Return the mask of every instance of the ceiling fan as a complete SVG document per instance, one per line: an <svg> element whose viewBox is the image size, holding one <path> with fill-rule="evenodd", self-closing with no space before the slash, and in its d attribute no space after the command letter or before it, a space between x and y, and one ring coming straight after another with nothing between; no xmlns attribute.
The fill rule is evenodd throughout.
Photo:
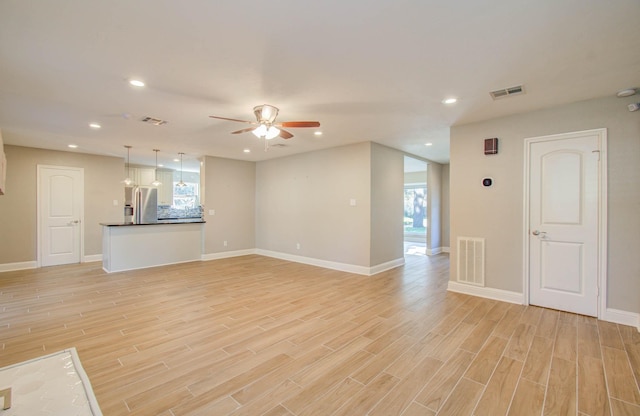
<svg viewBox="0 0 640 416"><path fill-rule="evenodd" d="M294 135L282 128L311 128L320 126L319 121L293 121L274 123L280 109L273 106L264 104L254 107L254 111L257 121L251 121L215 116L209 116L212 118L237 122L248 123L256 127L250 127L231 132L233 134L245 133L250 131L259 138L263 138L269 140L279 137L286 139L291 139Z"/></svg>

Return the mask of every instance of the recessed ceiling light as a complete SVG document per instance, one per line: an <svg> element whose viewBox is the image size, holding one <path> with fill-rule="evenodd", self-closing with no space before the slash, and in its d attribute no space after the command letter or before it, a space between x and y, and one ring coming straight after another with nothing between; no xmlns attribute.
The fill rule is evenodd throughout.
<svg viewBox="0 0 640 416"><path fill-rule="evenodd" d="M626 97L631 96L636 94L636 89L630 88L632 89L627 89L617 92L617 97Z"/></svg>
<svg viewBox="0 0 640 416"><path fill-rule="evenodd" d="M250 149L246 148L242 151L245 153L249 153L252 151Z"/></svg>
<svg viewBox="0 0 640 416"><path fill-rule="evenodd" d="M323 133L320 131L316 131L315 130L314 135L318 136L321 136Z"/></svg>
<svg viewBox="0 0 640 416"><path fill-rule="evenodd" d="M457 102L457 98L451 97L443 100L442 103L447 104L453 104Z"/></svg>
<svg viewBox="0 0 640 416"><path fill-rule="evenodd" d="M89 126L90 128L95 129L100 129L101 127L101 125L97 123L90 123Z"/></svg>
<svg viewBox="0 0 640 416"><path fill-rule="evenodd" d="M133 79L129 81L130 84L137 87L144 87L145 85L146 84L142 81Z"/></svg>
<svg viewBox="0 0 640 416"><path fill-rule="evenodd" d="M425 143L425 146L431 146L434 144L430 142L427 143Z"/></svg>
<svg viewBox="0 0 640 416"><path fill-rule="evenodd" d="M164 165L162 164L158 164L158 167L164 167Z"/></svg>
<svg viewBox="0 0 640 416"><path fill-rule="evenodd" d="M172 160L175 162L180 162L180 159L176 158Z"/></svg>
<svg viewBox="0 0 640 416"><path fill-rule="evenodd" d="M68 147L70 148L74 148L72 149L78 148L78 145L74 144L69 144Z"/></svg>

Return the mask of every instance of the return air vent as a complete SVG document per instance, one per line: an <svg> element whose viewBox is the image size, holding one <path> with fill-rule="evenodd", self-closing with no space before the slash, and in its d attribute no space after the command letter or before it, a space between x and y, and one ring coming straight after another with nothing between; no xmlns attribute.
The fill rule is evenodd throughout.
<svg viewBox="0 0 640 416"><path fill-rule="evenodd" d="M508 88L492 91L489 93L494 100L504 98L515 95L520 95L525 93L524 86L521 85Z"/></svg>
<svg viewBox="0 0 640 416"><path fill-rule="evenodd" d="M147 116L142 118L141 121L146 123L156 125L158 126L163 125L168 123L167 121L156 118L151 117Z"/></svg>
<svg viewBox="0 0 640 416"><path fill-rule="evenodd" d="M457 282L480 286L485 286L484 275L484 238L458 237L458 253L457 276Z"/></svg>
<svg viewBox="0 0 640 416"><path fill-rule="evenodd" d="M287 147L287 145L282 143L275 143L277 144L273 144L268 147L273 147L280 148Z"/></svg>

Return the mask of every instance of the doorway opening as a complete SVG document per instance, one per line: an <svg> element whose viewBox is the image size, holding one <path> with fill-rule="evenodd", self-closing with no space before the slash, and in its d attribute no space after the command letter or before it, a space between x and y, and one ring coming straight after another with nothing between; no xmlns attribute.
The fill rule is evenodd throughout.
<svg viewBox="0 0 640 416"><path fill-rule="evenodd" d="M405 255L426 255L427 251L427 232L429 225L427 210L428 191L427 186L427 162L406 156L404 158L404 216L403 221L404 251Z"/></svg>

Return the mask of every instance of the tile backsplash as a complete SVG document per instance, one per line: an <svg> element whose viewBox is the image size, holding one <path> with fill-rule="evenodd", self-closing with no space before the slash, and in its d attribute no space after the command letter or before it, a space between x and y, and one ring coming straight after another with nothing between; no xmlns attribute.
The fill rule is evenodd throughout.
<svg viewBox="0 0 640 416"><path fill-rule="evenodd" d="M203 218L203 207L200 205L193 208L189 207L182 209L177 209L169 205L158 205L158 219L188 218Z"/></svg>

